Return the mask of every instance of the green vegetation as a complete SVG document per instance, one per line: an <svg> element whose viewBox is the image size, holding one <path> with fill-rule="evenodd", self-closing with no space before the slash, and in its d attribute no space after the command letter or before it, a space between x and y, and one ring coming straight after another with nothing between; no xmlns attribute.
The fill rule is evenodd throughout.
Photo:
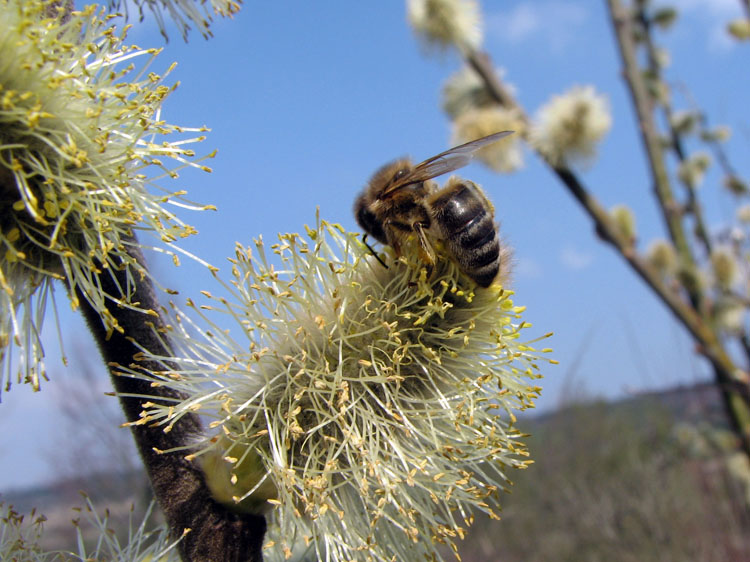
<svg viewBox="0 0 750 562"><path fill-rule="evenodd" d="M480 515L465 540L458 544L463 562L486 561L514 562L555 561L691 561L712 562L750 560L750 514L747 481L749 474L744 456L737 452L735 439L727 427L717 390L710 385L699 385L613 403L587 401L566 407L554 413L522 420L532 435L527 439L535 464L517 473L511 494L502 498L501 522ZM47 549L74 548L76 531L69 521L76 515L69 509L72 484L56 488L60 498L51 489L3 498L23 514L34 504L47 516L42 543ZM124 506L113 511L107 524L121 540L126 540L129 515L126 505L132 501L143 503L143 498L132 496L134 477L111 477L109 495L95 494L96 505ZM94 529L82 519L82 530L85 537L95 537Z"/></svg>
<svg viewBox="0 0 750 562"><path fill-rule="evenodd" d="M746 499L747 491L737 474L730 474L728 467L735 461L715 390L701 386L612 404L601 402L573 405L551 415L523 422L533 435L528 441L534 464L515 478L512 495L503 501L502 521L478 520L460 549L463 562L480 560L521 561L719 561L750 560L750 513ZM699 426L694 422L704 416Z"/></svg>

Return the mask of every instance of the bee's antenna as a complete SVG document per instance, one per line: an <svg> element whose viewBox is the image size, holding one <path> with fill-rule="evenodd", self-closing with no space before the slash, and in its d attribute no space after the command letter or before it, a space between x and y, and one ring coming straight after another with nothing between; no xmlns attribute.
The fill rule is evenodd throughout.
<svg viewBox="0 0 750 562"><path fill-rule="evenodd" d="M380 257L370 245L367 241L368 234L364 233L362 240L362 241L371 253L377 260L379 262L387 269L388 269L388 267L383 261Z"/></svg>

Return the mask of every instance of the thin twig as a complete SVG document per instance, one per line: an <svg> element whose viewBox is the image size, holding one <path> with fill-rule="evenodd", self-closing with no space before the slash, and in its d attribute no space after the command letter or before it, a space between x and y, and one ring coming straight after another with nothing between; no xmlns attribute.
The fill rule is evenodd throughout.
<svg viewBox="0 0 750 562"><path fill-rule="evenodd" d="M614 246L641 278L651 287L696 339L701 342L704 352L711 362L720 365L724 371L734 371L735 367L720 347L716 345L715 339L695 310L684 302L668 287L663 283L660 274L653 270L648 263L639 256L630 243L621 236L609 213L585 187L573 171L562 165L554 165L540 155L570 193L581 205L595 224L595 230L600 237ZM495 100L503 106L517 109L522 119L529 121L524 112L508 92L493 69L487 54L476 52L467 52L467 62L482 78L488 90Z"/></svg>
<svg viewBox="0 0 750 562"><path fill-rule="evenodd" d="M699 345L700 351L712 365L730 417L742 442L744 451L750 456L750 409L743 396L730 390L735 386L747 384L750 376L735 365L712 329L690 304L683 301L677 294L664 284L659 273L640 257L630 241L623 238L610 215L587 189L573 171L563 165L554 165L540 153L542 158L571 194L582 206L594 223L596 232L601 238L615 247L630 266L647 284L667 306L688 331ZM516 109L521 119L528 123L528 117L499 79L487 54L467 49L464 54L468 65L481 77L489 93L496 102L508 108ZM670 190L668 199L670 209L674 206ZM670 219L674 212L667 212L665 218ZM661 169L665 175L667 171L662 164ZM688 243L683 235L683 243Z"/></svg>
<svg viewBox="0 0 750 562"><path fill-rule="evenodd" d="M701 206L697 198L696 189L690 182L682 180L687 196L687 203L685 207L693 215L695 223L694 233L703 246L708 256L712 253L712 245L704 220ZM644 31L644 41L648 56L649 70L656 81L662 81L662 67L658 60L657 51L651 34L653 26L647 16L643 5L641 5L636 16ZM662 108L669 132L672 146L679 162L684 163L687 157L680 134L675 126L671 104L668 99L659 100L658 105Z"/></svg>
<svg viewBox="0 0 750 562"><path fill-rule="evenodd" d="M661 141L652 115L654 102L647 90L637 61L631 13L621 7L618 0L607 0L622 61L625 81L630 93L649 164L654 189L664 221L679 258L681 267L694 277L697 271L697 265L683 228L681 220L681 210L674 198L668 173L665 163ZM684 284L694 308L699 311L703 310L703 294L696 283Z"/></svg>
<svg viewBox="0 0 750 562"><path fill-rule="evenodd" d="M725 175L731 177L739 177L739 174L730 162L722 144L714 138L705 141L713 151L714 156ZM699 129L698 134L702 136L710 131L708 123L708 119L704 112L700 111L696 101L686 86L682 84L677 84L683 96L688 102L694 113L698 115Z"/></svg>

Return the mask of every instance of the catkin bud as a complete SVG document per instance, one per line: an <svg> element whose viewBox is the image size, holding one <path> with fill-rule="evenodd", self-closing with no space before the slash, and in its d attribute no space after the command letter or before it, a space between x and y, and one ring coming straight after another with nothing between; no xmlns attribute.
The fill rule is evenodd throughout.
<svg viewBox="0 0 750 562"><path fill-rule="evenodd" d="M216 500L234 511L261 514L268 512L272 506L269 501L277 498L278 492L257 452L250 448L243 448L241 444L230 442L226 435L219 438L217 446L207 451L200 459L207 486Z"/></svg>
<svg viewBox="0 0 750 562"><path fill-rule="evenodd" d="M651 21L662 29L665 30L669 29L677 19L678 13L676 9L670 6L666 6L655 10L651 17Z"/></svg>
<svg viewBox="0 0 750 562"><path fill-rule="evenodd" d="M738 196L747 194L750 190L747 185L745 181L735 175L728 175L724 177L723 183L724 187L731 193Z"/></svg>
<svg viewBox="0 0 750 562"><path fill-rule="evenodd" d="M705 173L711 162L711 157L706 152L697 152L681 162L678 168L677 174L680 180L692 189L699 187L704 179Z"/></svg>
<svg viewBox="0 0 750 562"><path fill-rule="evenodd" d="M618 231L622 237L630 243L633 244L637 237L636 222L635 217L632 211L628 206L620 204L615 206L609 211L615 223Z"/></svg>
<svg viewBox="0 0 750 562"><path fill-rule="evenodd" d="M750 223L750 204L745 204L738 208L736 214L737 212L737 219L741 222L746 223Z"/></svg>
<svg viewBox="0 0 750 562"><path fill-rule="evenodd" d="M671 117L670 124L677 134L682 135L688 135L694 132L698 121L698 115L693 111L678 111L673 113Z"/></svg>
<svg viewBox="0 0 750 562"><path fill-rule="evenodd" d="M675 275L677 267L677 259L675 250L673 245L667 241L662 239L657 239L652 241L647 250L646 255L649 262L663 277Z"/></svg>
<svg viewBox="0 0 750 562"><path fill-rule="evenodd" d="M728 290L733 285L737 278L738 272L737 264L734 256L730 249L726 248L715 248L710 257L714 275L717 284L721 289Z"/></svg>
<svg viewBox="0 0 750 562"><path fill-rule="evenodd" d="M730 35L739 40L744 41L750 40L750 21L746 18L739 18L731 21L727 26L727 30Z"/></svg>
<svg viewBox="0 0 750 562"><path fill-rule="evenodd" d="M713 318L717 325L722 331L733 334L738 334L742 332L744 326L746 315L746 307L736 299L731 297L723 297L716 302L713 309Z"/></svg>
<svg viewBox="0 0 750 562"><path fill-rule="evenodd" d="M678 261L676 276L682 286L690 293L694 293L701 290L706 284L705 276L698 270L694 267L681 263Z"/></svg>
<svg viewBox="0 0 750 562"><path fill-rule="evenodd" d="M702 130L700 136L702 141L709 142L725 142L729 140L731 136L731 128L726 125L719 125L711 129Z"/></svg>

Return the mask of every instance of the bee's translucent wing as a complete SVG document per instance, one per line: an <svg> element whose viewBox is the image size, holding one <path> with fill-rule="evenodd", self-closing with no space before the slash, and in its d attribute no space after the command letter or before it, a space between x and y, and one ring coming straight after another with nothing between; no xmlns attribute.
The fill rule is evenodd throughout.
<svg viewBox="0 0 750 562"><path fill-rule="evenodd" d="M438 176L458 169L465 166L471 161L478 150L503 138L513 133L513 131L503 131L486 136L452 148L429 159L415 166L415 170L419 170L432 174L425 179L430 179Z"/></svg>
<svg viewBox="0 0 750 562"><path fill-rule="evenodd" d="M503 131L486 136L452 148L428 159L415 166L410 172L402 177L385 191L386 194L407 185L431 179L456 170L465 166L471 161L478 150L501 139L513 133L513 131Z"/></svg>

